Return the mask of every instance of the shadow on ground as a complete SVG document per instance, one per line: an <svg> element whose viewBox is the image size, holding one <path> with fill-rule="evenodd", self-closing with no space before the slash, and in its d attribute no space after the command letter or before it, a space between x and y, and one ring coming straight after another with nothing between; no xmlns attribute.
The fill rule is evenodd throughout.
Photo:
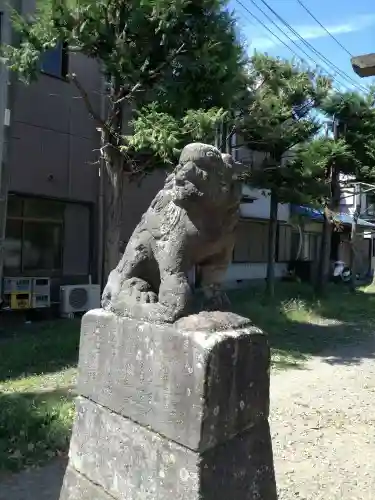
<svg viewBox="0 0 375 500"><path fill-rule="evenodd" d="M5 477L0 477L0 500L59 500L61 488L67 464L67 458L53 460L50 464L40 469L36 470L23 471L23 472Z"/></svg>
<svg viewBox="0 0 375 500"><path fill-rule="evenodd" d="M0 336L0 382L25 376L52 373L67 367L76 366L78 358L80 325L80 319L64 320L60 320L41 322L19 326L13 330L7 329L6 335Z"/></svg>
<svg viewBox="0 0 375 500"><path fill-rule="evenodd" d="M324 352L324 362L331 365L360 365L363 359L375 359L375 340L371 341L359 341L356 345L354 342L348 346L344 346L332 350L328 350Z"/></svg>
<svg viewBox="0 0 375 500"><path fill-rule="evenodd" d="M275 298L271 301L265 300L262 289L252 288L230 292L234 311L252 319L254 323L269 334L274 367L282 369L289 368L302 368L307 360L312 356L322 356L329 364L359 364L363 358L373 359L375 355L375 288L365 290L359 289L353 294L344 286L330 286L325 297L320 299L316 298L310 286L297 284L280 283L276 288Z"/></svg>

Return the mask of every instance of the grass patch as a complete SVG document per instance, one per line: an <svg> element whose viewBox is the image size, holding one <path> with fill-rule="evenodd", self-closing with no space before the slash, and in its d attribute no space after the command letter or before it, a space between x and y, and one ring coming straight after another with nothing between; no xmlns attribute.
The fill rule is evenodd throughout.
<svg viewBox="0 0 375 500"><path fill-rule="evenodd" d="M375 288L374 286L360 288L353 294L344 285L330 285L327 290L326 296L320 299L316 298L311 287L303 284L285 283L277 283L274 299L270 302L264 298L263 290L259 288L249 288L245 290L237 290L230 293L234 310L239 313L250 318L269 334L271 347L273 364L275 368L301 367L312 356L363 341L374 332Z"/></svg>
<svg viewBox="0 0 375 500"><path fill-rule="evenodd" d="M73 402L79 342L79 320L59 320L23 326L5 338L0 338L0 472L19 470L23 468L36 466L57 455L66 453L68 449L74 410Z"/></svg>
<svg viewBox="0 0 375 500"><path fill-rule="evenodd" d="M13 332L7 328L6 337L0 337L0 472L13 471L42 464L51 457L66 453L68 449L74 412L73 401L76 376L76 365L78 358L80 320L59 320L25 325ZM270 335L273 366L278 369L302 368L308 358L334 348L336 358L339 347L362 341L373 333L374 322L373 317L375 309L375 287L360 288L356 294L352 294L343 286L330 286L326 297L318 301L308 285L281 283L276 286L275 299L267 303L261 289L255 288L230 292L234 311L249 317Z"/></svg>

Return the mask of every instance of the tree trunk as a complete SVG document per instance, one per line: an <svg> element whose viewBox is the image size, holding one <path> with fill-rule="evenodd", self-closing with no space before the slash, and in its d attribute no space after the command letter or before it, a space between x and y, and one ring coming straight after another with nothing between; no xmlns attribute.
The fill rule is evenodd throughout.
<svg viewBox="0 0 375 500"><path fill-rule="evenodd" d="M319 255L317 278L315 284L315 292L318 294L323 294L329 279L330 267L331 239L332 239L332 224L328 217L329 212L331 217L333 212L339 207L340 201L339 167L334 163L330 166L328 179L330 184L331 196L328 202L325 206L323 213L324 220L323 221L321 244ZM338 130L336 126L335 131L335 139L338 140Z"/></svg>
<svg viewBox="0 0 375 500"><path fill-rule="evenodd" d="M269 231L268 244L267 276L266 279L266 295L270 298L274 297L275 279L275 272L276 250L277 231L278 211L278 200L277 193L273 190L271 190L270 203Z"/></svg>
<svg viewBox="0 0 375 500"><path fill-rule="evenodd" d="M103 283L106 283L109 273L118 265L122 251L121 230L123 218L123 209L124 185L125 177L122 171L118 166L110 168L107 164L105 190L104 199L104 250Z"/></svg>
<svg viewBox="0 0 375 500"><path fill-rule="evenodd" d="M331 244L332 226L330 222L327 217L326 213L324 211L324 218L322 230L321 244L320 246L317 276L315 283L315 292L320 295L324 293L328 281L329 275L329 264L331 248Z"/></svg>
<svg viewBox="0 0 375 500"><path fill-rule="evenodd" d="M120 259L121 252L123 251L121 239L121 231L123 219L123 212L124 184L125 180L124 169L124 158L119 150L123 125L123 104L119 101L119 97L121 89L121 83L114 79L111 94L112 106L107 121L107 128L102 129L101 143L105 166L104 221L104 246L103 283L106 283L109 274L117 265Z"/></svg>

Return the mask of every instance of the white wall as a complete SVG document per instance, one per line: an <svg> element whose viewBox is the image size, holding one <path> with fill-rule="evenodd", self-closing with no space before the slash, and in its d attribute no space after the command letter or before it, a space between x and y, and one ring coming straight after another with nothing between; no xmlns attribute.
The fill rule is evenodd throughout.
<svg viewBox="0 0 375 500"><path fill-rule="evenodd" d="M341 194L340 205L340 210L342 213L351 214L351 215L355 213L357 203L359 202L359 195L355 196L355 190L354 186L346 186L342 188ZM362 194L360 201L361 207L361 211L364 212L367 208L367 203L366 194ZM345 181L350 180L353 176L346 176L342 175L339 180Z"/></svg>
<svg viewBox="0 0 375 500"><path fill-rule="evenodd" d="M223 280L224 283L234 283L238 280L246 281L247 280L262 280L266 278L267 263L231 263L228 267L226 274ZM240 207L240 213L241 217L264 219L269 219L269 197L263 194L260 190L252 189L247 186L243 186L243 194L256 199L251 203L243 203ZM289 221L290 209L289 205L284 205L280 204L278 211L278 220L283 221ZM286 263L275 263L275 274L277 278L283 276L287 268Z"/></svg>
<svg viewBox="0 0 375 500"><path fill-rule="evenodd" d="M251 203L245 203L241 204L240 209L240 213L241 217L269 219L270 202L269 196L263 194L261 190L256 189L243 185L243 195L248 196L256 199ZM283 204L279 204L278 211L278 220L283 221L289 221L290 209L289 204L285 205Z"/></svg>
<svg viewBox="0 0 375 500"><path fill-rule="evenodd" d="M253 203L241 204L240 211L241 217L269 219L270 200L268 193L258 189L253 188L247 185L243 185L243 194L255 199ZM249 166L250 169L262 168L262 164L267 154L260 151L252 151L244 147L235 148L235 159ZM290 214L289 205L283 205L279 204L278 215L278 220L287 221ZM288 157L290 157L292 153L288 153Z"/></svg>

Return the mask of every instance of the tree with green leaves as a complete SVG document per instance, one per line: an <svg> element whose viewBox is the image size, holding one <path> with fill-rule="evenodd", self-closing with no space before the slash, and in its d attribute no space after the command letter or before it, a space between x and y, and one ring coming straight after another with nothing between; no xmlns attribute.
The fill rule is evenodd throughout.
<svg viewBox="0 0 375 500"><path fill-rule="evenodd" d="M319 256L318 271L314 285L317 293L323 293L328 276L329 260L331 245L331 236L335 223L335 213L338 210L340 201L339 173L350 172L357 161L355 156L344 139L338 139L327 137L318 137L304 144L297 148L294 160L294 168L298 168L305 172L311 169L315 172L314 182L317 189L315 200L315 205L319 208L323 208L323 221L321 242Z"/></svg>
<svg viewBox="0 0 375 500"><path fill-rule="evenodd" d="M67 74L80 93L101 134L101 151L105 164L109 188L106 193L105 274L118 263L120 244L124 183L157 167L166 167L174 162L179 151L188 142L194 140L211 140L216 126L241 96L245 88L244 68L246 63L242 47L237 37L234 17L227 11L224 0L144 0L140 1L104 0L41 0L35 13L30 16L13 15L14 26L19 34L19 45L3 47L3 56L8 67L17 72L20 79L27 82L37 79L40 73L40 58L43 53L61 43L71 52L78 52L97 61L107 85L105 117L98 115L81 83L79 74ZM131 134L123 136L124 124L131 111Z"/></svg>
<svg viewBox="0 0 375 500"><path fill-rule="evenodd" d="M279 203L308 203L317 197L320 189L319 184L314 181L317 175L314 164L305 169L303 164L293 162L293 150L296 146L309 140L318 132L320 125L318 121L312 114L326 96L331 86L330 80L302 67L294 62L286 61L256 53L251 60L251 103L242 111L240 123L237 127L246 147L251 150L264 152L266 156L261 168L252 171L249 180L252 185L270 193L270 210L267 277L267 291L270 296L274 294L276 240ZM288 151L290 159L284 159Z"/></svg>
<svg viewBox="0 0 375 500"><path fill-rule="evenodd" d="M307 145L300 160L304 164L316 163L321 164L324 171L324 180L329 186L328 196L323 200L324 214L324 222L322 232L322 243L319 261L319 270L316 283L316 291L320 293L324 291L329 273L329 260L331 245L331 234L335 221L334 213L339 209L342 188L356 182L375 183L375 99L374 90L370 88L368 94L363 94L356 92L331 92L321 104L320 109L325 115L329 123L334 124L334 137L316 140ZM355 231L352 237L352 261L354 254ZM356 218L361 214L355 214Z"/></svg>
<svg viewBox="0 0 375 500"><path fill-rule="evenodd" d="M355 176L356 180L363 182L373 182L375 178L375 88L369 88L368 94L364 94L357 92L337 92L331 93L322 103L321 109L330 122L336 120L339 125L338 136L343 139L356 159L353 165L349 165L343 166L342 171L343 174Z"/></svg>

